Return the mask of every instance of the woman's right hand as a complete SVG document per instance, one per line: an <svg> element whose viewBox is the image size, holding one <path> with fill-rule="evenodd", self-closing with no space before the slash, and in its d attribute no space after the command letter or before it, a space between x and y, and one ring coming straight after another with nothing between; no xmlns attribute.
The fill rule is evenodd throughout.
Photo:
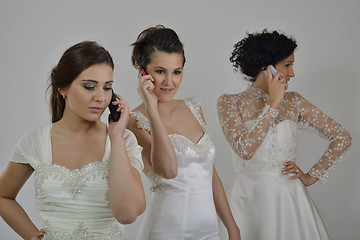
<svg viewBox="0 0 360 240"><path fill-rule="evenodd" d="M153 85L154 80L151 75L147 75L143 76L141 74L139 75L138 84L138 92L142 99L144 103L146 110L148 110L152 108L156 108L157 106L158 100L156 96L152 91L154 88L154 83Z"/></svg>
<svg viewBox="0 0 360 240"><path fill-rule="evenodd" d="M44 237L45 231L42 229L37 233L38 234L30 238L30 240L40 240Z"/></svg>
<svg viewBox="0 0 360 240"><path fill-rule="evenodd" d="M281 73L277 72L275 76L273 77L270 69L270 65L267 68L268 77L267 75L268 88L269 96L270 96L268 104L269 104L271 108L276 109L277 109L283 98L286 90L287 90L288 86L288 84L284 77Z"/></svg>

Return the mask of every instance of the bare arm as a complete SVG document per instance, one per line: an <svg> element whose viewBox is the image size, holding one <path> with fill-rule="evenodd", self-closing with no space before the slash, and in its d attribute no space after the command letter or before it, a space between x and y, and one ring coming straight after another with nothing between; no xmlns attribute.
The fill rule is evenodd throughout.
<svg viewBox="0 0 360 240"><path fill-rule="evenodd" d="M213 194L214 201L217 213L224 224L228 232L230 240L240 239L240 231L237 225L236 224L230 209L223 186L219 177L216 171L215 167L213 167L213 178L212 182Z"/></svg>
<svg viewBox="0 0 360 240"><path fill-rule="evenodd" d="M0 176L0 215L8 225L24 239L36 239L39 233L39 231L36 227L32 222L24 210L15 199L18 193L33 172L33 168L28 164L9 162L5 170Z"/></svg>
<svg viewBox="0 0 360 240"><path fill-rule="evenodd" d="M145 195L139 172L135 168L131 166L126 147L126 143L124 137L125 128L129 118L129 108L128 103L117 94L118 102L121 106L122 110L121 116L118 122L110 122L109 129L109 134L111 145L109 183L109 202L114 216L120 223L127 224L134 222L138 216L145 210ZM137 146L136 139L131 135L134 138L129 140L134 142L130 145Z"/></svg>
<svg viewBox="0 0 360 240"><path fill-rule="evenodd" d="M228 232L230 240L239 240L240 238L240 231L233 217L222 183L220 179L214 166L213 165L212 183L213 197L215 205L216 210L218 215L225 226ZM200 116L204 124L205 124L204 114L203 116L202 108L200 106L199 110Z"/></svg>
<svg viewBox="0 0 360 240"><path fill-rule="evenodd" d="M136 121L130 122L128 128L134 132L140 144L143 148L143 158L146 169L151 171L164 178L169 179L176 177L178 168L177 158L173 147L167 132L159 115L156 96L152 92L153 87L152 79L153 78L149 75L139 77L139 84L138 91L143 100L146 113L148 117L151 131L151 135L149 132L137 128Z"/></svg>

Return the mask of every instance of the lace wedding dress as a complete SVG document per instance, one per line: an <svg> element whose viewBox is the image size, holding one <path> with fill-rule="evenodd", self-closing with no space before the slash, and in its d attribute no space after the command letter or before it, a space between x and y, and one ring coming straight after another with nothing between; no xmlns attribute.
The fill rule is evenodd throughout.
<svg viewBox="0 0 360 240"><path fill-rule="evenodd" d="M250 86L247 90L239 94L221 96L218 100L218 113L221 126L231 148L235 173L229 190L229 203L235 219L240 229L243 240L257 240L261 239L272 240L309 240L328 239L328 234L319 213L303 183L299 179L291 180L288 176L281 174L284 162L296 160L297 129L299 124L311 127L331 142L326 151L317 163L310 169L309 174L324 181L351 142L350 136L342 126L326 116L298 93L292 92L286 92L278 111L267 106L269 96L261 90ZM227 239L227 233L222 226L221 231L221 239Z"/></svg>
<svg viewBox="0 0 360 240"><path fill-rule="evenodd" d="M151 192L150 201L147 202L147 209L137 235L138 240L202 240L219 240L217 216L213 199L212 188L212 178L213 166L215 155L215 149L207 130L205 123L203 122L199 112L200 108L200 101L196 98L188 98L183 101L200 124L204 132L204 134L196 144L184 136L177 134L168 134L174 148L178 161L178 176L172 179L165 179L149 171L147 176L151 184ZM149 121L141 112L131 112L131 115L137 120L138 128L144 129L151 133Z"/></svg>
<svg viewBox="0 0 360 240"><path fill-rule="evenodd" d="M123 227L113 216L109 206L108 193L108 184L110 156L110 141L108 136L107 139L105 153L101 162L94 162L87 165L80 169L71 170L65 167L54 164L52 164L52 151L50 131L52 124L35 130L29 133L19 140L11 156L10 161L19 163L30 164L35 172L35 180L36 200L39 213L45 224L44 228L45 232L44 240L121 240L125 239L125 235ZM124 136L126 147L131 164L134 167L140 172L143 168L141 153L142 148L138 145L134 134L126 129Z"/></svg>

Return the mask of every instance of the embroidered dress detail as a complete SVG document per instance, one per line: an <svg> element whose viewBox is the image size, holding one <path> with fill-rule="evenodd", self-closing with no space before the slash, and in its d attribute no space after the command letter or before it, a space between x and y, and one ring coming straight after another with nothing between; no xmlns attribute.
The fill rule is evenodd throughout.
<svg viewBox="0 0 360 240"><path fill-rule="evenodd" d="M123 228L121 225L117 224L113 224L111 227L110 231L106 233L94 233L90 232L88 228L85 227L83 223L79 223L72 233L56 233L56 232L52 230L52 228L46 225L44 227L45 234L43 238L41 239L46 240L91 240L124 240L126 239Z"/></svg>
<svg viewBox="0 0 360 240"><path fill-rule="evenodd" d="M324 114L317 108L299 94L295 92L286 92L283 100L279 106L278 110L271 109L267 103L270 96L260 89L250 86L247 90L239 94L228 95L224 95L219 98L217 105L220 124L226 137L232 148L238 155L244 159L251 159L259 147L263 142L268 132L276 130L275 126L280 123L286 120L294 121L300 127L310 128L314 130L321 136L329 140L330 144L325 152L318 162L309 170L309 174L322 180L326 180L329 174L335 167L346 150L351 143L351 139L343 127ZM244 123L252 120L253 124L249 127L245 127ZM277 133L270 136L276 137Z"/></svg>
<svg viewBox="0 0 360 240"><path fill-rule="evenodd" d="M50 133L52 125L39 128L27 134L19 140L9 161L26 164L30 164L35 172L35 180L36 202L39 213L45 224L45 235L43 239L48 240L68 240L72 239L81 240L96 240L100 239L113 240L125 240L125 233L123 227L114 217L111 210L108 197L109 193L109 174L111 146L109 136L106 140L105 149L102 161L89 163L82 168L71 170L63 166L52 164L52 152L51 137ZM138 144L134 134L130 131L126 129L124 133L125 146L131 165L139 171L143 170L143 164L141 156L141 148Z"/></svg>
<svg viewBox="0 0 360 240"><path fill-rule="evenodd" d="M302 181L298 178L290 179L291 174L286 175L282 174L283 163L290 161L296 161L296 151L298 127L304 125L315 130L330 141L329 146L319 161L309 170L309 174L318 178L324 180L337 163L339 158L351 144L351 138L343 127L322 113L318 109L296 92L286 92L277 110L271 109L267 104L270 96L261 90L250 86L247 90L239 94L223 95L218 99L217 106L220 124L231 148L234 171L234 175L230 186L228 200L235 220L241 231L241 237L245 239L272 240L311 240L315 239L328 240L328 234L318 211ZM220 230L222 239L229 239L226 229L222 226Z"/></svg>
<svg viewBox="0 0 360 240"><path fill-rule="evenodd" d="M108 182L109 172L109 161L102 162L97 162L91 163L85 166L81 169L77 169L71 170L65 167L54 164L50 165L44 164L39 165L38 171L35 172L36 179L35 181L36 195L42 191L42 186L45 180L51 177L51 178L59 180L63 182L62 186L66 189L68 193L72 195L74 200L77 199L77 195L81 193L86 186L88 182L93 182L98 176Z"/></svg>
<svg viewBox="0 0 360 240"><path fill-rule="evenodd" d="M149 121L142 112L130 112L130 115L136 119L137 121L137 127L141 129L143 129L149 132L151 131L151 129Z"/></svg>
<svg viewBox="0 0 360 240"><path fill-rule="evenodd" d="M203 135L196 143L181 134L168 134L170 140L174 148L177 159L178 168L176 177L169 179L165 179L151 171L147 171L146 175L150 183L150 198L147 202L147 208L145 213L137 235L137 240L192 240L196 239L219 240L217 216L212 193L212 179L213 165L215 157L215 148L200 113L200 100L196 98L186 98L184 103L203 130ZM140 112L132 112L130 115L136 119L138 128L144 129L151 133L150 125L148 119Z"/></svg>
<svg viewBox="0 0 360 240"><path fill-rule="evenodd" d="M207 133L204 133L200 140L196 143L193 142L187 138L181 135L175 134L170 134L169 137L174 147L179 153L184 154L188 149L192 149L199 157L199 160L204 160L210 153L211 149L213 149L214 145L209 136Z"/></svg>

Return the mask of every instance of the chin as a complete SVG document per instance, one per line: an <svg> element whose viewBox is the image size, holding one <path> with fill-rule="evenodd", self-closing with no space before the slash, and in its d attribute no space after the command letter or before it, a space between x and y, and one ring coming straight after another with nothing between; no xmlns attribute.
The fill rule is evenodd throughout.
<svg viewBox="0 0 360 240"><path fill-rule="evenodd" d="M172 95L170 96L159 96L158 98L158 102L163 103L171 102L172 101L174 96Z"/></svg>

